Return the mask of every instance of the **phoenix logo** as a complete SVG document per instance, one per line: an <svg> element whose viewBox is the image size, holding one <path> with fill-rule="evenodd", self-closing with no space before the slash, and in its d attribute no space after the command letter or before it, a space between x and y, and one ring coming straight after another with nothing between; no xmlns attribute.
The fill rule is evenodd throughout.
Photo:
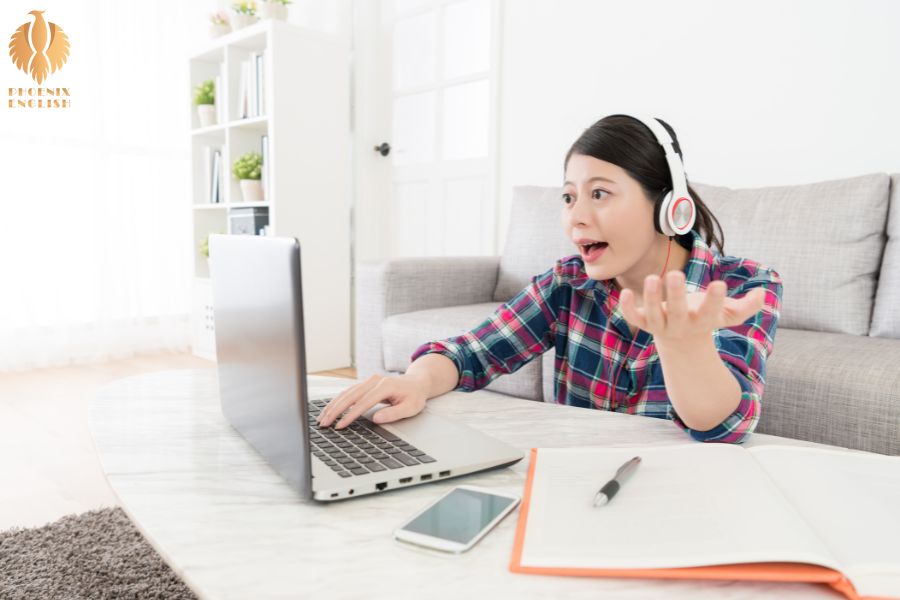
<svg viewBox="0 0 900 600"><path fill-rule="evenodd" d="M23 23L11 37L9 45L10 55L15 66L33 78L35 82L39 85L52 73L61 68L65 63L69 54L69 44L68 37L60 27L54 23L46 21L43 16L44 11L33 10L28 13L34 16L34 23Z"/></svg>

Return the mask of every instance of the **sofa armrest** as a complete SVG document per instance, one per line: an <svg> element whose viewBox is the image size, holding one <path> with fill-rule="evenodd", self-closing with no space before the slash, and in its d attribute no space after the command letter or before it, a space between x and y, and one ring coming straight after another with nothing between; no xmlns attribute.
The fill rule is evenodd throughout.
<svg viewBox="0 0 900 600"><path fill-rule="evenodd" d="M358 379L375 374L387 374L384 365L382 327L384 319L392 315L428 309L488 302L492 301L498 278L500 256L475 256L471 257L431 257L399 258L382 261L364 261L357 264L355 274L355 360Z"/></svg>

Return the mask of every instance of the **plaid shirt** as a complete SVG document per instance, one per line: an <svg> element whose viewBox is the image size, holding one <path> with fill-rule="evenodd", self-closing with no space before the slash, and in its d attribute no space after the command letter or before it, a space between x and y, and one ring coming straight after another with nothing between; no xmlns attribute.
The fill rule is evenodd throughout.
<svg viewBox="0 0 900 600"><path fill-rule="evenodd" d="M772 351L781 306L782 282L777 272L753 261L725 255L711 249L697 232L692 231L693 245L686 271L686 292L705 290L713 279L726 281L729 296L739 298L757 286L766 289L764 309L740 325L711 332L720 357L741 385L741 397L737 409L720 424L708 431L694 430L685 425L674 410L664 385L662 366L651 334L639 329L629 352L632 336L618 306L619 293L610 280L599 281L588 278L580 254L559 259L552 268L531 278L530 284L476 327L458 336L423 344L411 355L411 362L428 353L444 354L454 362L461 376L455 390L471 392L483 388L502 374L513 373L551 348L555 348L554 390L556 403L669 419L699 441L741 443L754 430L759 419L767 358ZM615 391L611 383L621 370Z"/></svg>

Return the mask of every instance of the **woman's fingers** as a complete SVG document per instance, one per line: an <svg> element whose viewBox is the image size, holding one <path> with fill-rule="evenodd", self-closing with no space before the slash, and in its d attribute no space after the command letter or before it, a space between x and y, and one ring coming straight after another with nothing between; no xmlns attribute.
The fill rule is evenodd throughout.
<svg viewBox="0 0 900 600"><path fill-rule="evenodd" d="M634 292L630 289L626 288L620 293L619 304L622 314L626 321L638 328L646 330L647 324L641 309L635 308L634 303Z"/></svg>
<svg viewBox="0 0 900 600"><path fill-rule="evenodd" d="M319 425L324 427L329 426L334 419L345 411L350 406L362 397L377 384L381 377L377 375L373 375L368 379L343 391L330 401L320 413L318 421Z"/></svg>
<svg viewBox="0 0 900 600"><path fill-rule="evenodd" d="M706 326L711 330L717 328L724 302L727 286L724 281L716 280L711 282L707 288L705 296L703 301L697 312L697 322Z"/></svg>
<svg viewBox="0 0 900 600"><path fill-rule="evenodd" d="M335 424L335 428L340 429L350 424L372 407L391 395L391 390L390 379L385 378L380 381L359 400L350 406L342 418Z"/></svg>
<svg viewBox="0 0 900 600"><path fill-rule="evenodd" d="M666 319L661 307L662 289L660 276L655 275L650 275L645 278L644 285L644 301L643 306L649 332L660 332L665 330L666 324Z"/></svg>
<svg viewBox="0 0 900 600"><path fill-rule="evenodd" d="M739 299L726 298L726 310L727 318L724 327L732 327L743 323L748 319L758 313L765 306L765 290L762 288L755 288Z"/></svg>

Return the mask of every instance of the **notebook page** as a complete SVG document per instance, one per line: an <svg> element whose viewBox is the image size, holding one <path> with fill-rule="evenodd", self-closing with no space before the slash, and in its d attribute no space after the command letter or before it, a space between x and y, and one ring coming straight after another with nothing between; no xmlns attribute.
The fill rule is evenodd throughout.
<svg viewBox="0 0 900 600"><path fill-rule="evenodd" d="M836 569L836 563L807 524L794 511L755 460L742 448L728 444L700 444L635 448L544 448L538 449L521 562L523 566L586 568L669 568L752 562L806 562ZM591 505L595 494L623 463L636 455L642 456L642 462L608 505L595 508Z"/></svg>
<svg viewBox="0 0 900 600"><path fill-rule="evenodd" d="M816 449L790 446L760 446L747 450L772 476L785 495L803 515L842 566L841 570L852 582L862 596L900 596L900 457L841 450Z"/></svg>

